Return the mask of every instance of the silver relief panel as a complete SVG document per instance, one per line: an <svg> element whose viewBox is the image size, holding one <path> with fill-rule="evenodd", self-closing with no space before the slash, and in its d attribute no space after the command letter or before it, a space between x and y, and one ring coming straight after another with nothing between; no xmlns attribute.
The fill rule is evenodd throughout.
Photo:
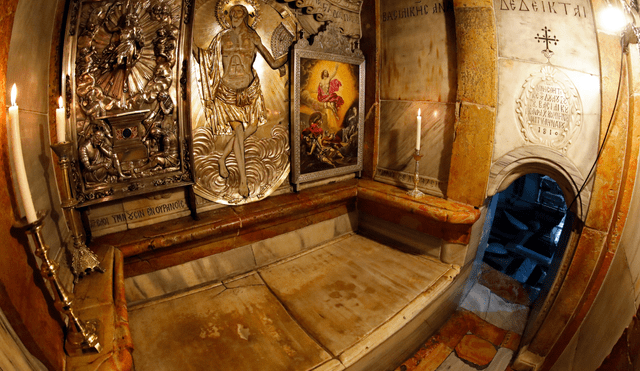
<svg viewBox="0 0 640 371"><path fill-rule="evenodd" d="M212 201L227 204L242 204L263 199L273 192L289 177L289 73L288 68L289 48L297 33L297 24L293 13L288 8L276 3L267 3L257 0L207 0L196 2L194 19L190 92L191 126L193 137L193 162L195 178L195 192L202 197Z"/></svg>
<svg viewBox="0 0 640 371"><path fill-rule="evenodd" d="M191 178L187 133L183 124L186 119L184 86L181 71L185 69L184 50L191 1L171 0L133 0L83 1L75 0L70 2L63 66L63 83L66 94L67 117L71 127L71 139L75 143L77 151L72 168L72 179L75 198L83 205L190 184Z"/></svg>

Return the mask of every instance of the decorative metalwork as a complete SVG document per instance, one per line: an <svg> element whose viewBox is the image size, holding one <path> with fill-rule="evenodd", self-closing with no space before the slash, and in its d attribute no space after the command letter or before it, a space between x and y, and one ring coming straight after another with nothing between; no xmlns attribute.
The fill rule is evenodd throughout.
<svg viewBox="0 0 640 371"><path fill-rule="evenodd" d="M192 5L192 0L185 0L184 3L184 9L185 15L184 20L184 24L190 24L191 20L191 13Z"/></svg>
<svg viewBox="0 0 640 371"><path fill-rule="evenodd" d="M69 74L65 74L65 97L67 102L71 102L73 99L73 93L71 85L71 78ZM68 104L65 108L65 115L67 120L70 119L71 115L71 109L69 105Z"/></svg>
<svg viewBox="0 0 640 371"><path fill-rule="evenodd" d="M420 181L419 172L419 162L422 157L424 157L420 154L420 150L416 149L414 154L413 157L415 161L415 168L413 180L414 188L406 193L409 195L415 198L419 198L423 196L425 194L418 189L419 179Z"/></svg>
<svg viewBox="0 0 640 371"><path fill-rule="evenodd" d="M183 175L188 169L184 166L181 146L187 134L182 123L183 110L176 106L177 97L185 95L186 84L175 84L180 72L176 61L185 57L179 39L188 37L180 18L182 11L182 0L111 0L107 1L79 1L77 21L69 23L69 29L77 29L76 37L65 42L65 63L70 77L66 86L70 92L67 97L67 106L75 129L72 136L78 152L72 160L80 177L72 179L81 183L74 186L76 200L83 206L105 198L111 199L156 190L157 178L166 178L169 173L182 179L191 178ZM166 188L166 181L159 186ZM181 184L171 183L175 187Z"/></svg>
<svg viewBox="0 0 640 371"><path fill-rule="evenodd" d="M79 0L72 0L70 4L70 10L69 14L70 24L73 26L69 28L69 36L75 36L76 32L76 28L75 26L77 22L79 9L80 7Z"/></svg>
<svg viewBox="0 0 640 371"><path fill-rule="evenodd" d="M310 44L308 39L301 39L296 46L307 50L328 53L332 53L355 58L364 58L363 52L355 47L355 42L354 40L341 35L338 27L332 24L329 24L325 31L319 32L313 39L313 44Z"/></svg>
<svg viewBox="0 0 640 371"><path fill-rule="evenodd" d="M179 81L182 88L182 97L183 101L187 99L187 75L188 63L186 59L184 60L183 61L180 76L181 76Z"/></svg>
<svg viewBox="0 0 640 371"><path fill-rule="evenodd" d="M72 269L76 281L92 271L99 272L104 272L96 255L86 247L82 223L80 219L79 211L76 208L78 201L73 198L71 187L70 167L71 163L70 159L73 154L73 142L62 142L51 146L58 157L63 179L62 178L63 187L60 192L65 216L74 240L74 248L71 252L72 256Z"/></svg>
<svg viewBox="0 0 640 371"><path fill-rule="evenodd" d="M276 189L287 178L289 169L288 118L287 68L288 52L275 57L277 51L268 49L261 38L260 34L273 34L274 29L265 29L263 24L278 24L287 29L290 35L295 34L296 26L293 16L285 17L270 5L252 0L218 0L214 7L206 1L196 5L194 30L202 30L202 34L194 34L193 63L191 69L193 85L190 91L197 92L199 99L191 99L191 106L193 138L193 169L195 176L195 190L199 195L212 201L229 204L241 204L263 199ZM258 64L255 59L258 52L263 58L265 64ZM282 45L283 41L271 39L271 45ZM218 23L209 23L215 18ZM263 90L270 93L263 96Z"/></svg>
<svg viewBox="0 0 640 371"><path fill-rule="evenodd" d="M572 82L566 75L556 68L547 65L543 67L539 73L531 74L523 84L522 91L516 102L516 111L521 133L525 141L534 144L541 144L561 151L565 154L572 141L578 135L582 126L582 103L577 90Z"/></svg>
<svg viewBox="0 0 640 371"><path fill-rule="evenodd" d="M271 39L271 48L276 59L288 53L289 49L292 44L294 40L294 36L281 22L276 28L273 33Z"/></svg>
<svg viewBox="0 0 640 371"><path fill-rule="evenodd" d="M313 15L318 22L323 22L327 25L334 25L340 32L340 34L352 39L359 40L362 34L361 29L360 11L362 6L363 0L294 0L284 0L289 3L294 3L296 8L301 9L306 14Z"/></svg>
<svg viewBox="0 0 640 371"><path fill-rule="evenodd" d="M365 62L361 52L352 50L348 39L340 34L337 28L329 27L327 31L317 35L312 46L305 39L301 39L294 48L292 95L294 103L291 107L292 123L292 181L296 186L300 183L338 175L361 171L363 167Z"/></svg>
<svg viewBox="0 0 640 371"><path fill-rule="evenodd" d="M102 351L102 346L99 341L98 332L99 321L95 320L87 321L82 321L76 314L73 308L73 297L60 282L57 274L58 268L58 264L49 258L49 248L44 241L42 234L42 230L47 212L39 212L37 220L32 223L27 223L26 218L16 223L17 228L25 229L33 235L35 244L35 255L42 260L40 271L41 275L50 283L54 298L56 308L67 316L69 320L68 329L66 336L65 349L68 355L73 356L80 356L89 353L98 353Z"/></svg>

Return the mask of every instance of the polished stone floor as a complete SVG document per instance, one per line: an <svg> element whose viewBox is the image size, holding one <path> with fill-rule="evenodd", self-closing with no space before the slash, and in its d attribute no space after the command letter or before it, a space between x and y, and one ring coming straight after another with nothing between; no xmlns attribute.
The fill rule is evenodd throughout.
<svg viewBox="0 0 640 371"><path fill-rule="evenodd" d="M450 266L428 257L407 254L355 234L349 234L306 252L229 280L201 286L184 292L134 305L129 308L130 323L135 349L133 354L136 370L248 370L272 371L297 370L343 370L365 356L377 339L385 339L398 330L397 320L403 320L402 311L433 290L433 286L450 270Z"/></svg>
<svg viewBox="0 0 640 371"><path fill-rule="evenodd" d="M529 309L529 300L526 292L520 283L509 277L484 265L480 276L460 305L458 309L440 329L410 358L397 367L395 371L511 371L509 366L518 347L527 320Z"/></svg>

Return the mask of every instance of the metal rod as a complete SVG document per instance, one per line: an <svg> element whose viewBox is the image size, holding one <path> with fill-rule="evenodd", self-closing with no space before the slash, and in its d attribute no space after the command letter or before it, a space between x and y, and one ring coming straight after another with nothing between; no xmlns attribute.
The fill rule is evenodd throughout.
<svg viewBox="0 0 640 371"><path fill-rule="evenodd" d="M58 264L49 258L49 248L44 241L42 233L46 212L39 212L37 220L32 223L28 223L25 218L18 223L18 227L26 227L27 231L33 235L35 244L35 255L41 259L40 273L49 283L53 292L56 309L68 317L69 322L65 349L70 356L80 355L88 353L99 353L102 349L97 332L97 321L84 322L75 313L73 307L73 294L68 293L64 286L60 282L57 274L58 268Z"/></svg>

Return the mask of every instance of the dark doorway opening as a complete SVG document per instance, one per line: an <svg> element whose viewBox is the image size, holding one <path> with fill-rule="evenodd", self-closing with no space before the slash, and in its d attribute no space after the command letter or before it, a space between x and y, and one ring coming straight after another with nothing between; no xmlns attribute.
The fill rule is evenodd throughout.
<svg viewBox="0 0 640 371"><path fill-rule="evenodd" d="M553 281L557 266L565 247L567 231L571 226L567 216L567 204L559 186L551 177L534 173L520 177L505 190L493 197L498 197L493 221L483 259L486 264L520 282L528 292L530 301L534 302L544 287Z"/></svg>

